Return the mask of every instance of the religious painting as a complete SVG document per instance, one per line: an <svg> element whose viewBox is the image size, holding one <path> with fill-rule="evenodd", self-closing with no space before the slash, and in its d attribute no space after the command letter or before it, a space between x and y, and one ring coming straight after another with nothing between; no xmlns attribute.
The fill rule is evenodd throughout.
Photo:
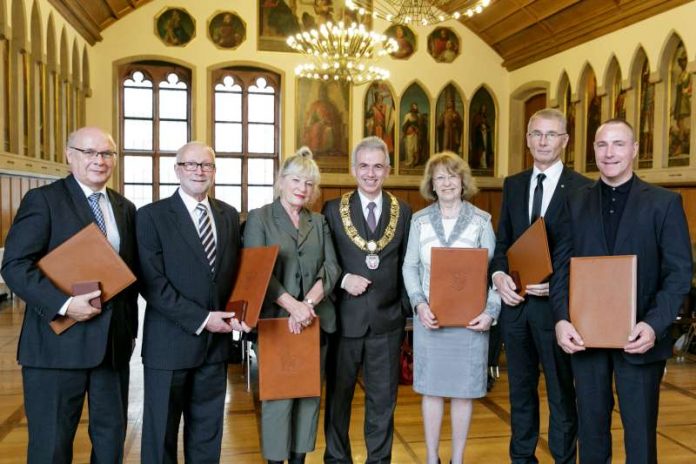
<svg viewBox="0 0 696 464"><path fill-rule="evenodd" d="M639 84L639 126L638 130L639 138L639 152L638 157L639 168L652 168L653 150L654 118L655 100L655 87L654 83L650 83L650 68L648 60L646 58L641 69Z"/></svg>
<svg viewBox="0 0 696 464"><path fill-rule="evenodd" d="M400 114L399 173L405 175L422 175L424 166L430 155L430 102L427 95L420 85L414 83L407 88L400 100Z"/></svg>
<svg viewBox="0 0 696 464"><path fill-rule="evenodd" d="M495 105L492 97L488 91L482 86L473 96L471 100L470 107L469 155L468 161L474 175L483 176L492 176L494 172L494 167L496 136L496 118L497 118Z"/></svg>
<svg viewBox="0 0 696 464"><path fill-rule="evenodd" d="M306 79L296 79L296 92L297 97L296 112L296 147L307 146L312 150L315 159L322 172L347 173L348 169L349 138L350 92L349 84L341 81L325 81Z"/></svg>
<svg viewBox="0 0 696 464"><path fill-rule="evenodd" d="M668 156L668 166L689 166L691 118L692 82L691 74L687 71L687 55L684 45L681 41L672 56L669 76L670 110Z"/></svg>
<svg viewBox="0 0 696 464"><path fill-rule="evenodd" d="M612 118L626 119L626 102L625 102L627 91L622 88L622 79L621 72L617 65L612 82L612 94L613 98L612 113Z"/></svg>
<svg viewBox="0 0 696 464"><path fill-rule="evenodd" d="M336 23L343 20L345 24L362 23L371 28L371 14L360 15L346 7L343 0L258 0L259 9L258 22L258 50L273 51L282 51L289 52L293 51L286 43L286 38L297 33L317 28L329 22Z"/></svg>
<svg viewBox="0 0 696 464"><path fill-rule="evenodd" d="M568 142L566 148L565 165L571 169L574 169L575 155L575 127L576 117L575 104L572 100L572 94L570 84L566 82L565 92L563 94L563 111L566 117L567 125Z"/></svg>
<svg viewBox="0 0 696 464"><path fill-rule="evenodd" d="M455 153L460 156L463 156L464 142L464 106L462 98L456 87L451 82L443 90L438 97L436 105L436 109L435 130L436 134L435 147L436 152L450 151Z"/></svg>
<svg viewBox="0 0 696 464"><path fill-rule="evenodd" d="M395 164L394 154L395 150L395 121L396 117L394 96L387 83L378 81L371 84L366 93L364 103L364 136L376 136L383 140L387 146L390 159L390 163L393 168Z"/></svg>
<svg viewBox="0 0 696 464"><path fill-rule="evenodd" d="M385 32L386 37L395 39L399 47L398 50L389 55L396 59L407 59L411 57L416 50L417 46L417 39L415 34L408 26L397 24L389 27Z"/></svg>
<svg viewBox="0 0 696 464"><path fill-rule="evenodd" d="M460 53L460 42L459 38L451 28L445 27L437 27L428 37L428 52L437 62L446 63L450 63L456 59Z"/></svg>
<svg viewBox="0 0 696 464"><path fill-rule="evenodd" d="M208 34L209 38L218 48L227 49L236 49L246 38L246 24L236 13L228 11L216 12L212 18L208 21Z"/></svg>
<svg viewBox="0 0 696 464"><path fill-rule="evenodd" d="M594 150L594 142L595 134L602 122L601 111L601 97L597 95L597 88L595 74L589 69L586 81L585 97L586 107L586 143L585 148L586 152L585 167L585 172L597 172L597 167Z"/></svg>
<svg viewBox="0 0 696 464"><path fill-rule="evenodd" d="M184 46L190 42L195 36L195 21L189 13L184 8L164 8L155 18L155 33L166 46Z"/></svg>

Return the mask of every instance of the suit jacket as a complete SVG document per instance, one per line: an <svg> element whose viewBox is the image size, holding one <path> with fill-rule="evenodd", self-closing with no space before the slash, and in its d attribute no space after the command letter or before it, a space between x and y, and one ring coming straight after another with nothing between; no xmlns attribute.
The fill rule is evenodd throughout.
<svg viewBox="0 0 696 464"><path fill-rule="evenodd" d="M137 331L137 289L134 284L120 293L103 306L102 313L87 321L78 323L59 336L54 333L49 325L69 296L54 286L38 268L37 263L42 257L95 220L87 199L74 177L70 175L51 184L31 190L25 195L6 239L2 273L9 287L27 303L18 349L18 360L21 365L30 367L76 369L95 367L103 361L110 340L111 365L119 369L128 365ZM120 257L137 274L137 251L135 243L135 207L131 202L111 189L106 189L120 237Z"/></svg>
<svg viewBox="0 0 696 464"><path fill-rule="evenodd" d="M370 328L374 334L384 333L403 327L406 316L411 314L409 299L404 286L401 271L406 250L411 217L411 208L399 199L399 215L394 238L379 254L380 263L377 270L368 269L365 262L366 253L357 247L346 235L340 214L340 198L329 201L324 205L323 213L331 229L339 264L343 271L335 291L339 321L339 327L343 336L350 337L363 337ZM374 234L370 232L363 214L360 198L357 192L352 192L350 199L350 214L352 222L362 237L377 240L383 235L390 218L390 197L384 192L381 216ZM339 286L346 273L361 275L373 282L364 293L356 297L351 295Z"/></svg>
<svg viewBox="0 0 696 464"><path fill-rule="evenodd" d="M213 334L204 329L200 334L196 333L208 316L209 311L224 311L233 287L240 243L239 216L234 207L209 197L211 210L217 233L215 271L212 273L195 225L178 191L170 197L140 208L137 215L137 236L142 265L142 279L143 295L147 301L145 316L142 353L144 366L151 368L173 370L194 368L206 363L226 362L230 356L231 334Z"/></svg>
<svg viewBox="0 0 696 464"><path fill-rule="evenodd" d="M657 338L655 346L644 354L624 354L628 361L636 364L647 363L666 359L671 356L671 341L668 331L691 286L692 269L691 248L688 228L680 194L646 183L635 176L618 227L613 255L638 255L638 270L637 321L644 321L654 329ZM568 282L570 256L603 256L609 254L603 227L600 181L581 189L568 196L563 219L552 232L558 239L553 259L555 271L551 281L551 299L556 321L569 320L568 307Z"/></svg>
<svg viewBox="0 0 696 464"><path fill-rule="evenodd" d="M322 330L332 334L336 329L336 318L335 309L330 297L335 284L341 272L337 260L328 226L323 216L305 209L300 212L299 228L295 227L279 200L275 199L272 203L249 212L244 231L244 247L268 246L275 244L280 246L279 255L275 265L261 313L262 318L288 317L288 313L276 303L277 297L286 292L295 298L304 298L318 279L322 280L325 298L316 306L315 311L319 317Z"/></svg>
<svg viewBox="0 0 696 464"><path fill-rule="evenodd" d="M529 227L529 203L530 185L533 169L529 169L508 177L504 181L501 211L496 238L496 244L494 257L489 267L491 275L499 270L509 274L508 262L506 254L509 248ZM544 216L547 232L558 219L564 204L567 194L583 186L590 185L592 181L565 166ZM539 297L529 294L521 305L529 305L534 307L543 306L551 315L547 297ZM550 325L554 322L551 316L543 319ZM553 251L553 242L551 237L548 233L550 250ZM502 305L503 310L510 309L503 301ZM517 309L521 306L516 306L511 309ZM516 311L517 316L522 312Z"/></svg>

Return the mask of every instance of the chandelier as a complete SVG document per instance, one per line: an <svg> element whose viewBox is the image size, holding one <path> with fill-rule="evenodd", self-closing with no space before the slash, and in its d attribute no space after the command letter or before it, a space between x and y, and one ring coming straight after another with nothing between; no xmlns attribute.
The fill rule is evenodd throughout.
<svg viewBox="0 0 696 464"><path fill-rule="evenodd" d="M374 17L383 19L394 24L415 25L421 25L425 26L443 22L450 19L458 20L464 16L471 17L482 12L490 4L492 0L470 0L465 2L463 6L451 12L447 12L449 4L462 3L461 1L445 0L345 0L346 7L361 14L370 14Z"/></svg>
<svg viewBox="0 0 696 464"><path fill-rule="evenodd" d="M398 49L398 43L392 38L366 29L364 25L353 23L348 27L341 21L335 24L330 22L323 24L317 29L298 33L287 38L287 43L292 49L310 57L312 62L303 64L296 67L295 72L297 76L301 77L325 80L341 80L356 84L361 84L376 80L381 80L389 78L389 71L369 63L373 60L394 52Z"/></svg>

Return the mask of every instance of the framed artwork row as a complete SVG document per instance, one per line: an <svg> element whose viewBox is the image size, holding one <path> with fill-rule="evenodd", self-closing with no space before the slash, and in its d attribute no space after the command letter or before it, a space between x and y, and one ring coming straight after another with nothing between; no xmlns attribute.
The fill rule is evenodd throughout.
<svg viewBox="0 0 696 464"><path fill-rule="evenodd" d="M154 28L155 34L166 46L183 47L196 37L196 20L186 9L178 7L166 7L157 14L154 19ZM207 20L207 32L208 38L217 48L226 49L235 49L246 40L246 22L233 11L217 11Z"/></svg>

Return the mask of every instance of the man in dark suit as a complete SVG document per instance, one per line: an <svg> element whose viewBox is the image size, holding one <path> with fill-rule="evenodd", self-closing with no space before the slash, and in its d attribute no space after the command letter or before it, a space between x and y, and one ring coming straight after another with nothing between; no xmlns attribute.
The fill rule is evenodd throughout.
<svg viewBox="0 0 696 464"><path fill-rule="evenodd" d="M553 234L559 238L554 253L554 274L551 281L551 296L556 322L555 330L558 343L571 357L576 390L579 419L579 456L582 463L606 463L611 461L611 416L614 404L612 377L615 383L624 431L624 442L627 463L657 463L656 434L660 385L666 362L672 351L669 329L690 287L692 272L691 249L688 229L680 195L644 182L633 174L633 164L638 148L632 127L623 120L609 120L600 126L595 135L594 148L601 179L593 185L574 192L568 197L563 217ZM638 262L637 289L637 322L623 349L607 349L587 348L569 318L568 305L569 259L574 256L604 256L608 255L637 255Z"/></svg>
<svg viewBox="0 0 696 464"><path fill-rule="evenodd" d="M112 246L131 269L137 271L137 254L134 236L135 208L132 203L106 186L116 163L117 155L112 137L98 128L80 128L69 136L65 153L72 175L48 185L31 190L24 197L7 237L2 273L9 287L27 303L18 349L18 360L22 367L25 412L27 417L29 435L27 463L72 463L73 441L80 418L85 396L89 398L89 433L92 444L91 463L122 462L127 420L129 362L137 332L137 290L132 286L118 294L100 309L92 307L88 301L99 296L99 291L71 297L54 286L37 266L37 261L91 223L97 223ZM60 316L69 316L79 322L60 335L54 333L48 323Z"/></svg>
<svg viewBox="0 0 696 464"><path fill-rule="evenodd" d="M540 428L538 386L540 375L539 363L543 367L550 413L549 424L549 448L556 463L574 463L576 459L576 443L577 421L573 383L569 357L556 344L553 328L554 320L548 297L549 283L528 285L526 298L519 297L514 281L510 278L506 253L509 248L539 216L543 216L548 227L556 221L568 192L588 184L590 180L563 166L561 157L568 140L565 115L556 109L544 109L535 113L528 122L527 144L534 160L533 168L509 177L504 180L502 205L495 252L491 265L493 282L503 301L500 318L508 368L511 411L511 427L510 456L513 463L538 463L535 454Z"/></svg>
<svg viewBox="0 0 696 464"><path fill-rule="evenodd" d="M207 196L215 175L214 151L201 142L190 142L177 151L175 170L181 186L172 196L141 208L137 216L138 247L141 258L143 295L147 301L145 316L142 353L145 379L144 414L141 459L143 463L177 463L177 438L180 420L184 415L184 451L186 462L220 462L227 364L231 348L231 331L246 329L225 308L232 290L240 244L239 217L235 208Z"/></svg>
<svg viewBox="0 0 696 464"><path fill-rule="evenodd" d="M393 437L393 415L396 404L400 363L400 346L403 336L405 316L411 311L400 274L406 249L411 213L409 206L381 188L390 171L388 151L383 141L376 137L367 137L356 146L352 154L352 173L357 182L358 190L326 203L323 212L331 230L339 263L343 271L340 282L340 289L336 290L339 331L332 343L332 353L327 361L327 391L325 425L326 445L325 462L352 463L349 433L351 406L359 370L362 365L365 394L365 438L368 463L390 463Z"/></svg>

